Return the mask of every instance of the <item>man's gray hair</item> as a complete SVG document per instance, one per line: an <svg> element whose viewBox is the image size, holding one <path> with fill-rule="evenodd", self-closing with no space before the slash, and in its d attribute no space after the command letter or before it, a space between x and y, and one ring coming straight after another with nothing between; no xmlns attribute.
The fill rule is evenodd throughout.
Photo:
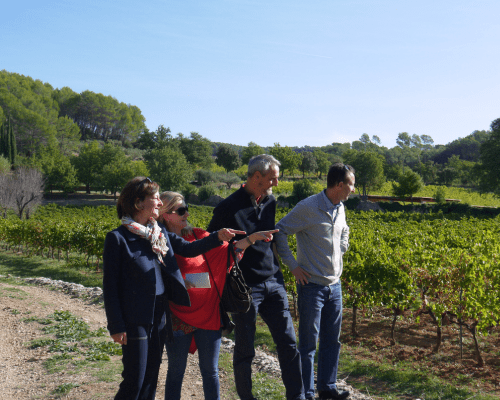
<svg viewBox="0 0 500 400"><path fill-rule="evenodd" d="M267 174L271 168L279 168L281 164L278 160L271 155L266 154L257 155L252 157L249 161L248 166L248 170L247 175L249 178L253 176L255 172L259 171L263 175Z"/></svg>

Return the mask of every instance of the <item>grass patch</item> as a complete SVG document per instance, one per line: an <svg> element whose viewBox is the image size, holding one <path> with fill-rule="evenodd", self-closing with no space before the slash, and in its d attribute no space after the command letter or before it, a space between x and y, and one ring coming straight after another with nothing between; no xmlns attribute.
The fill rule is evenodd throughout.
<svg viewBox="0 0 500 400"><path fill-rule="evenodd" d="M276 352L276 346L274 342L271 334L267 326L260 316L258 314L256 323L255 346L260 348L264 351ZM234 332L233 332L227 337L234 341Z"/></svg>
<svg viewBox="0 0 500 400"><path fill-rule="evenodd" d="M34 316L32 317L28 317L23 319L22 321L26 323L35 322L36 322L42 325L48 325L53 323L53 320L49 318L41 318Z"/></svg>
<svg viewBox="0 0 500 400"><path fill-rule="evenodd" d="M103 327L96 330L91 330L87 323L67 311L56 311L45 318L38 318L30 317L23 320L26 324L36 322L44 326L40 328L47 336L32 340L29 344L29 348L47 347L47 351L55 354L44 362L45 367L49 373L55 373L64 370L69 371L77 369L80 370L84 367L89 367L94 368L93 363L99 362L98 368L103 370L102 374L108 376L105 381L108 381L110 372L100 362L111 361L111 356L115 356L121 355L121 346L104 338L108 333ZM115 367L111 370L115 371Z"/></svg>
<svg viewBox="0 0 500 400"><path fill-rule="evenodd" d="M0 288L0 296L2 297L6 297L15 299L24 300L28 298L28 294L24 291L23 290L16 287L2 287L4 288Z"/></svg>
<svg viewBox="0 0 500 400"><path fill-rule="evenodd" d="M388 399L413 398L424 398L428 400L457 400L462 399L489 400L498 399L498 397L471 391L455 383L449 383L432 375L427 371L418 369L418 365L400 361L396 366L389 363L355 359L345 349L341 355L339 376L349 376L348 380L351 385L365 392Z"/></svg>
<svg viewBox="0 0 500 400"><path fill-rule="evenodd" d="M271 378L268 374L264 373L257 373L252 376L253 391L253 395L259 399L274 400L281 400L286 398L285 389L283 384L281 380L276 378Z"/></svg>
<svg viewBox="0 0 500 400"><path fill-rule="evenodd" d="M79 385L81 384L71 383L65 383L60 385L53 390L52 394L59 395L59 396L64 395L65 395L70 392L73 388L81 386Z"/></svg>
<svg viewBox="0 0 500 400"><path fill-rule="evenodd" d="M234 379L233 367L232 358L232 353L221 352L219 356L219 370L225 372L225 376L226 380L229 385L229 391L225 392L220 394L224 399L231 400L235 400L239 398L237 394Z"/></svg>
<svg viewBox="0 0 500 400"><path fill-rule="evenodd" d="M121 374L123 370L123 365L120 358L117 360L92 362L92 364L88 366L87 370L90 370L91 375L101 382L113 382L118 381L122 379Z"/></svg>
<svg viewBox="0 0 500 400"><path fill-rule="evenodd" d="M256 398L270 400L281 400L286 398L284 386L280 378L276 378L265 373L257 373L252 375L253 394ZM231 400L236 400L239 398L235 388L232 360L232 353L222 352L221 351L219 359L219 369L225 372L225 378L229 386L229 391L222 393L224 399Z"/></svg>
<svg viewBox="0 0 500 400"><path fill-rule="evenodd" d="M87 287L102 287L102 273L93 272L88 269L69 267L65 261L59 261L55 259L49 259L38 256L33 256L27 257L10 252L2 251L0 254L0 275L11 275L23 278L42 277L69 282L77 283ZM6 278L0 279L5 282L12 282L12 279Z"/></svg>

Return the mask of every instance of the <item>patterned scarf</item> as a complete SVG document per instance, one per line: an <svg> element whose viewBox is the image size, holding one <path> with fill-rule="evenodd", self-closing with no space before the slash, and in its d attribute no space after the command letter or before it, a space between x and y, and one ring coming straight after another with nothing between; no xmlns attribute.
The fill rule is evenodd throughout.
<svg viewBox="0 0 500 400"><path fill-rule="evenodd" d="M166 255L168 251L167 241L155 219L151 217L148 222L146 226L140 224L135 221L129 216L126 216L121 219L121 223L131 232L140 236L146 239L151 243L153 252L157 255L160 262L163 263L163 258L161 257Z"/></svg>

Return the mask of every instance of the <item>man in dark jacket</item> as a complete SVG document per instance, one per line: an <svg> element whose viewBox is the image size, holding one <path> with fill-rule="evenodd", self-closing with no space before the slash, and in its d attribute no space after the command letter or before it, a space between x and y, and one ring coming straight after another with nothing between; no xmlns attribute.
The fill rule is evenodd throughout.
<svg viewBox="0 0 500 400"><path fill-rule="evenodd" d="M271 242L259 241L246 249L245 254L240 264L246 282L252 289L252 305L248 313L232 315L235 325L235 344L233 362L236 388L241 400L251 400L255 399L252 393L251 364L255 354L254 342L256 326L256 318L258 313L268 326L276 344L287 400L304 399L300 358L296 345L296 339L283 279L277 260L273 254ZM275 229L276 200L272 194L272 187L278 185L279 168L280 162L270 155L257 155L249 161L247 182L240 189L218 204L213 213L213 217L207 231L214 231L224 227L246 231L247 235L257 231Z"/></svg>

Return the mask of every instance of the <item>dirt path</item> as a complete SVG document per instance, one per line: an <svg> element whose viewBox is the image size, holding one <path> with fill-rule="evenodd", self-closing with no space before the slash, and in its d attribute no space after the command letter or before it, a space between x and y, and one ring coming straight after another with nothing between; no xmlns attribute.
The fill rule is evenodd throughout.
<svg viewBox="0 0 500 400"><path fill-rule="evenodd" d="M76 371L67 369L49 374L43 366L44 362L55 353L47 353L47 347L31 349L25 344L45 335L39 323L22 321L30 317L45 318L56 310L67 311L81 318L94 329L107 326L102 305L91 303L45 287L31 286L22 286L0 283L0 400L49 399L59 398L53 391L65 384L78 384L60 398L68 399L112 399L117 390L121 378L119 374L120 356L113 356L108 368L116 373L111 373L112 382L103 382L93 367L85 367ZM190 356L183 387L182 399L203 400L201 377L197 363L197 356ZM167 363L164 355L156 399L164 398L164 385ZM221 371L221 393L227 392L227 384L224 371Z"/></svg>

